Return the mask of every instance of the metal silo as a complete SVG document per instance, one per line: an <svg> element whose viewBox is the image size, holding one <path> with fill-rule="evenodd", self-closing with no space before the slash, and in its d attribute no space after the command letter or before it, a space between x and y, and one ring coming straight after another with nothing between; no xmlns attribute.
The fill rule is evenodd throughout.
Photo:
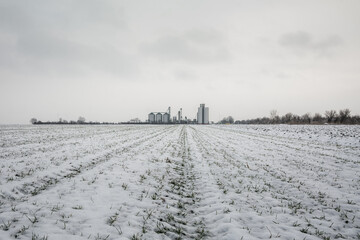
<svg viewBox="0 0 360 240"><path fill-rule="evenodd" d="M155 123L155 114L154 113L150 113L148 116L149 123Z"/></svg>
<svg viewBox="0 0 360 240"><path fill-rule="evenodd" d="M156 116L156 123L161 123L162 121L162 114L161 113L157 113Z"/></svg>
<svg viewBox="0 0 360 240"><path fill-rule="evenodd" d="M170 114L168 113L164 113L162 117L162 122L165 123L169 123L170 121Z"/></svg>

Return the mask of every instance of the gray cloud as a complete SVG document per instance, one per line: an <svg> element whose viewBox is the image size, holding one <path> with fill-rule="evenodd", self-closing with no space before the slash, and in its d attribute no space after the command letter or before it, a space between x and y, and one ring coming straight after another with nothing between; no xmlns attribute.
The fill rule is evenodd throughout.
<svg viewBox="0 0 360 240"><path fill-rule="evenodd" d="M6 36L8 40L1 42L0 48L4 54L0 54L0 68L12 69L19 73L27 73L32 72L43 75L49 72L58 74L59 76L76 73L82 74L95 71L104 72L120 76L128 76L137 72L137 66L134 54L126 53L117 47L113 41L103 41L102 39L111 39L122 31L126 31L126 24L123 17L123 10L116 2L86 1L45 2L41 1L28 2L2 1L0 5L0 36Z"/></svg>
<svg viewBox="0 0 360 240"><path fill-rule="evenodd" d="M105 2L96 0L86 0L72 1L68 0L62 1L54 1L50 2L38 0L35 0L30 2L6 1L0 1L0 27L1 27L10 31L20 33L26 31L38 30L55 32L60 31L79 30L83 32L87 30L95 30L99 26L114 27L118 29L127 27L123 17L123 9L118 5L116 1L109 1Z"/></svg>
<svg viewBox="0 0 360 240"><path fill-rule="evenodd" d="M175 78L178 80L188 81L192 81L197 80L197 78L198 76L194 73L190 71L184 70L176 70L174 73Z"/></svg>
<svg viewBox="0 0 360 240"><path fill-rule="evenodd" d="M71 39L66 39L48 34L44 35L39 33L31 36L25 35L18 36L15 46L12 43L12 51L6 51L0 57L0 68L9 68L20 73L26 73L33 72L40 75L45 75L48 73L56 73L60 76L71 74L87 74L95 72L101 72L118 76L129 76L138 73L136 55L126 53L112 45L85 44Z"/></svg>
<svg viewBox="0 0 360 240"><path fill-rule="evenodd" d="M230 59L230 53L226 46L224 38L221 33L213 30L195 30L193 29L182 34L174 35L165 35L152 42L143 44L141 48L141 52L147 55L158 59L162 61L182 61L194 63L201 63L222 62Z"/></svg>
<svg viewBox="0 0 360 240"><path fill-rule="evenodd" d="M325 38L319 40L315 40L313 36L306 32L300 31L295 33L288 33L281 36L279 40L279 44L284 47L290 48L298 52L299 51L306 52L310 52L322 55L329 55L335 47L336 47L344 43L338 35L332 35Z"/></svg>
<svg viewBox="0 0 360 240"><path fill-rule="evenodd" d="M190 41L193 42L197 42L195 43L210 45L223 44L225 40L225 38L222 33L215 30L207 29L208 30L197 29L193 29L184 33L184 37Z"/></svg>

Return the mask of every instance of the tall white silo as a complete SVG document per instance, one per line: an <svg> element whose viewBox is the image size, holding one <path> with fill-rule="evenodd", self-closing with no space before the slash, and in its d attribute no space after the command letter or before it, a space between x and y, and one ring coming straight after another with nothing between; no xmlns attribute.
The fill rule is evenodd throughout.
<svg viewBox="0 0 360 240"><path fill-rule="evenodd" d="M204 104L200 104L200 107L198 108L197 119L198 124L209 124L209 108L204 106L206 105Z"/></svg>
<svg viewBox="0 0 360 240"><path fill-rule="evenodd" d="M210 108L206 107L204 109L204 124L209 124L209 109Z"/></svg>

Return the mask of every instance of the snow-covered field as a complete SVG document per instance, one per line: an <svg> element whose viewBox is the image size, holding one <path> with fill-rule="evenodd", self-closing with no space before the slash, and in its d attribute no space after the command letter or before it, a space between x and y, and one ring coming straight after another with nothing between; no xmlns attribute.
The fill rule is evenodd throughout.
<svg viewBox="0 0 360 240"><path fill-rule="evenodd" d="M208 239L360 239L360 126L226 126L212 125L208 126L160 125L123 125L119 126L0 126L0 239Z"/></svg>

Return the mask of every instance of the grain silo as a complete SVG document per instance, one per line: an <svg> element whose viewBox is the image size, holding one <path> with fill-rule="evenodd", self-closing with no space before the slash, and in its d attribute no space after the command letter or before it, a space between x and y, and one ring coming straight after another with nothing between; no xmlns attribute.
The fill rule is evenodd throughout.
<svg viewBox="0 0 360 240"><path fill-rule="evenodd" d="M200 107L198 108L197 119L198 124L209 124L209 108L204 106L206 105L204 104L200 104Z"/></svg>
<svg viewBox="0 0 360 240"><path fill-rule="evenodd" d="M149 123L155 123L155 114L154 113L150 113L148 116L148 119Z"/></svg>
<svg viewBox="0 0 360 240"><path fill-rule="evenodd" d="M165 123L170 123L170 114L168 113L164 113L162 117L162 122Z"/></svg>
<svg viewBox="0 0 360 240"><path fill-rule="evenodd" d="M156 116L156 123L161 123L162 121L162 114L161 113L157 113Z"/></svg>

